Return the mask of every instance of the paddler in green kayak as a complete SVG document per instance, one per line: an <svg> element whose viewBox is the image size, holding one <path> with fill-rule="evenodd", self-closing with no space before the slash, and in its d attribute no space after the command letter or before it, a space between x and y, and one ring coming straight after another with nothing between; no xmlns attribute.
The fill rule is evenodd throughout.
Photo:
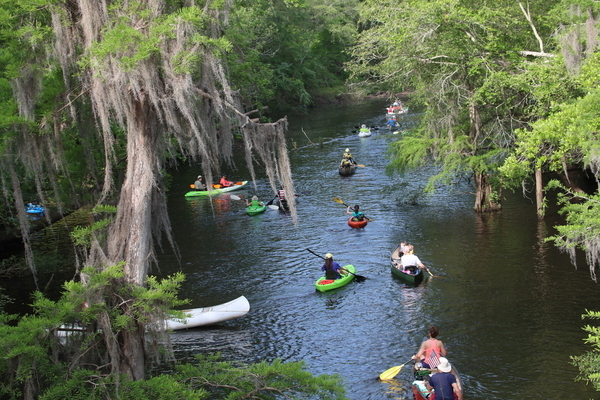
<svg viewBox="0 0 600 400"><path fill-rule="evenodd" d="M251 199L251 202L246 201L247 207L261 207L265 204L263 202L259 202L257 196L253 196Z"/></svg>
<svg viewBox="0 0 600 400"><path fill-rule="evenodd" d="M333 260L333 256L330 252L325 255L325 262L321 269L323 271L325 271L325 278L332 280L341 279L341 272L345 275L349 272L338 263Z"/></svg>

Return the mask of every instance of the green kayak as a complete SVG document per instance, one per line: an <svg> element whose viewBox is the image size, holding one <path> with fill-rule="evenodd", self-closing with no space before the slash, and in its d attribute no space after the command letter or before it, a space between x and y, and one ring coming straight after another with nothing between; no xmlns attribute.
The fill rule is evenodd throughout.
<svg viewBox="0 0 600 400"><path fill-rule="evenodd" d="M255 206L248 206L246 209L247 214L251 216L252 216L265 212L265 211L267 207L264 203L259 203L259 205Z"/></svg>
<svg viewBox="0 0 600 400"><path fill-rule="evenodd" d="M214 195L228 192L240 189L244 187L249 181L244 181L242 182L237 182L233 185L228 187L221 188L220 185L215 185L219 188L214 188L211 190L202 191L200 190L193 190L186 193L184 197L191 197L209 195Z"/></svg>
<svg viewBox="0 0 600 400"><path fill-rule="evenodd" d="M327 280L324 275L315 282L315 286L318 291L323 292L334 289L344 286L354 280L355 276L354 273L357 271L353 265L347 265L342 267L352 273L343 276L339 279L335 280Z"/></svg>

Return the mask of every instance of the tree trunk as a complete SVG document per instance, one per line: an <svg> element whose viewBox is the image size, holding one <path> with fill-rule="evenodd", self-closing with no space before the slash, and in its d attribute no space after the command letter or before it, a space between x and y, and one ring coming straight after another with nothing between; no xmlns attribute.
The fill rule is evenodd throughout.
<svg viewBox="0 0 600 400"><path fill-rule="evenodd" d="M482 172L475 172L475 186L476 184L475 203L474 208L476 212L486 212L497 211L501 209L501 205L499 201L499 196L495 195L487 174Z"/></svg>
<svg viewBox="0 0 600 400"><path fill-rule="evenodd" d="M544 208L543 184L542 173L542 169L536 169L535 173L536 189L536 200L537 212L538 218L543 218L545 213Z"/></svg>
<svg viewBox="0 0 600 400"><path fill-rule="evenodd" d="M153 214L153 208L160 193L158 189L159 157L160 151L158 125L152 108L145 97L137 98L132 97L130 104L132 108L127 120L127 165L125 178L121 190L116 219L111 227L108 246L108 258L115 263L124 261L124 285L144 285L150 263L153 258L153 223L162 218ZM144 330L142 325L136 322L134 327L127 328L119 334L119 360L111 360L119 365L119 372L127 375L135 380L145 379L145 369L146 353L144 347ZM126 301L117 303L123 315L132 315L128 310L130 304ZM157 214L163 209L159 207Z"/></svg>

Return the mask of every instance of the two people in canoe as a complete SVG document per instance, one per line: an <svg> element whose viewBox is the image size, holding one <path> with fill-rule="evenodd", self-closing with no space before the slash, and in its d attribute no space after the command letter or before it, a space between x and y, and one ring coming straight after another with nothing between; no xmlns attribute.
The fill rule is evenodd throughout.
<svg viewBox="0 0 600 400"><path fill-rule="evenodd" d="M198 175L196 180L193 185L190 186L195 190L203 191L208 189L207 188L206 184L204 181L203 177L200 175ZM226 176L224 174L220 179L219 183L220 187L229 187L235 184L234 183L234 182L227 180Z"/></svg>
<svg viewBox="0 0 600 400"><path fill-rule="evenodd" d="M421 368L432 369L437 369L438 372L431 375L429 379L424 382L429 391L434 390L435 394L435 400L462 400L463 398L461 389L456 379L455 375L451 373L452 367L446 356L447 352L443 343L437 338L439 331L437 327L431 326L428 330L428 339L422 342L418 352L412 358L421 364Z"/></svg>
<svg viewBox="0 0 600 400"><path fill-rule="evenodd" d="M363 212L359 211L360 208L358 204L357 204L352 207L350 205L347 209L346 213L352 215L352 220L355 221L363 221L366 217Z"/></svg>
<svg viewBox="0 0 600 400"><path fill-rule="evenodd" d="M400 242L400 250L403 254L400 259L400 265L397 265L398 268L402 270L406 273L415 274L418 268L419 269L425 270L432 275L429 270L414 253L414 246L405 242Z"/></svg>
<svg viewBox="0 0 600 400"><path fill-rule="evenodd" d="M330 252L325 255L325 261L321 269L321 270L325 272L325 278L329 280L333 280L340 279L342 274L346 275L349 272L338 263L333 260L333 256Z"/></svg>
<svg viewBox="0 0 600 400"><path fill-rule="evenodd" d="M345 166L356 165L357 163L353 158L352 154L350 153L350 149L348 148L346 148L344 153L343 154L340 166Z"/></svg>

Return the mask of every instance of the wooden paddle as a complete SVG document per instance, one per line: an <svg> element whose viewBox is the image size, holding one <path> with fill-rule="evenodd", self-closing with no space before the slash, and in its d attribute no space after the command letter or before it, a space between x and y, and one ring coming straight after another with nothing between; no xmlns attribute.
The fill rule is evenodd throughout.
<svg viewBox="0 0 600 400"><path fill-rule="evenodd" d="M350 271L343 269L347 272L355 276L357 282L361 282L367 279L366 277L353 273ZM322 256L314 252L308 248L304 249L321 259L325 260L325 257Z"/></svg>
<svg viewBox="0 0 600 400"><path fill-rule="evenodd" d="M342 204L347 207L351 207L346 204L338 197L334 197L333 200L338 203ZM373 222L374 220L367 217L363 214L365 217L369 222Z"/></svg>
<svg viewBox="0 0 600 400"><path fill-rule="evenodd" d="M393 367L385 371L379 375L379 379L382 380L388 380L394 378L402 369L405 365L411 361L412 361L412 357L411 360L408 361L401 365Z"/></svg>

